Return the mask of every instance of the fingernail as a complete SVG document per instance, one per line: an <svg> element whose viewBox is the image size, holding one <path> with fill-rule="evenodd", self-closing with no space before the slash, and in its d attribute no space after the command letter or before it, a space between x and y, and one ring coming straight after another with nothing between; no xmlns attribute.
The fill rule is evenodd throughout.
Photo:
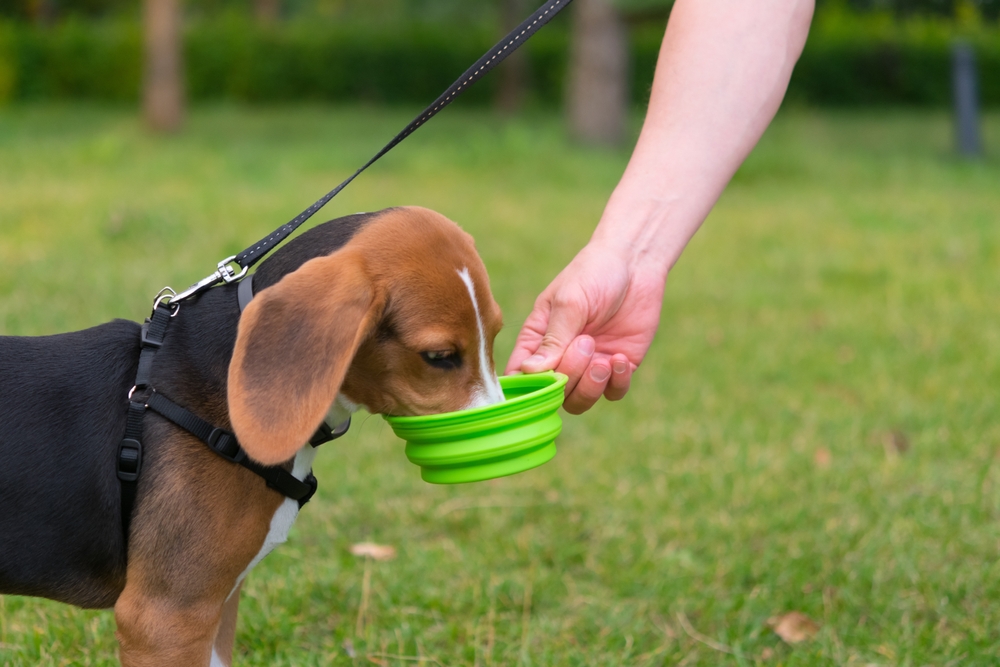
<svg viewBox="0 0 1000 667"><path fill-rule="evenodd" d="M590 375L593 380L597 382L604 382L608 378L610 374L610 370L606 367L602 366L596 366L591 369Z"/></svg>
<svg viewBox="0 0 1000 667"><path fill-rule="evenodd" d="M577 346L578 350L587 356L593 355L595 348L595 344L593 339L589 337L581 338L577 341Z"/></svg>
<svg viewBox="0 0 1000 667"><path fill-rule="evenodd" d="M528 365L539 365L544 363L545 359L544 355L539 354L535 354L524 361L523 364Z"/></svg>
<svg viewBox="0 0 1000 667"><path fill-rule="evenodd" d="M613 363L613 369L614 373L620 374L626 371L628 366L627 362L621 361L620 360Z"/></svg>

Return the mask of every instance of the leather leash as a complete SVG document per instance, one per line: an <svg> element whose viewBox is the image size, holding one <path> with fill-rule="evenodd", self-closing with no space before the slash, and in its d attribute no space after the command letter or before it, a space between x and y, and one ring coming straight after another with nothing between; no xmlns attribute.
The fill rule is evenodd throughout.
<svg viewBox="0 0 1000 667"><path fill-rule="evenodd" d="M221 282L230 283L241 279L250 268L306 221L365 170L454 100L460 93L477 81L510 55L573 0L548 0L543 5L480 58L432 103L373 157L353 174L290 221L240 253L220 261L215 272L183 291L168 297L169 303L175 305Z"/></svg>
<svg viewBox="0 0 1000 667"><path fill-rule="evenodd" d="M142 328L140 360L135 385L129 393L129 409L125 435L118 448L117 471L121 486L121 519L126 545L129 537L131 517L137 494L137 483L142 467L142 425L145 412L150 409L198 437L220 456L249 469L265 479L270 487L299 502L300 506L309 500L317 487L311 472L305 482L301 482L279 466L263 467L249 460L232 434L216 428L155 391L149 384L153 361L163 341L171 318L176 315L181 302L222 282L231 283L242 279L249 269L313 215L365 170L454 100L457 96L504 60L573 0L547 0L543 5L479 59L432 103L355 173L284 225L238 254L220 261L215 272L180 293L166 287L156 296L151 316ZM350 420L336 429L322 428L310 441L314 446L343 435ZM252 297L252 285L248 279L238 292L241 311Z"/></svg>

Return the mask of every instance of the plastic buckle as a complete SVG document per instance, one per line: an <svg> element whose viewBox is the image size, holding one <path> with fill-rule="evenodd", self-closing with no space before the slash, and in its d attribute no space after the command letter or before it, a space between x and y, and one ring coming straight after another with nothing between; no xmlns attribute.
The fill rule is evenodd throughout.
<svg viewBox="0 0 1000 667"><path fill-rule="evenodd" d="M127 438L121 441L119 445L117 459L117 474L119 479L126 482L132 482L136 481L141 471L142 455L142 445L138 440Z"/></svg>
<svg viewBox="0 0 1000 667"><path fill-rule="evenodd" d="M344 435L350 427L351 421L350 416L346 421L333 428L330 427L324 420L309 441L309 444L315 448L322 444L336 439Z"/></svg>
<svg viewBox="0 0 1000 667"><path fill-rule="evenodd" d="M309 443L312 447L316 447L333 439L333 431L329 425L324 421L320 425L312 437L310 438Z"/></svg>
<svg viewBox="0 0 1000 667"><path fill-rule="evenodd" d="M223 458L234 463L240 463L246 459L246 454L240 446L234 435L220 428L214 428L205 441L212 450Z"/></svg>
<svg viewBox="0 0 1000 667"><path fill-rule="evenodd" d="M148 332L151 320L147 319L142 325L140 339L142 347L146 347L161 348L163 340L157 341L153 340L148 337Z"/></svg>
<svg viewBox="0 0 1000 667"><path fill-rule="evenodd" d="M315 494L318 488L318 482L315 476L310 472L304 480L303 480L310 488L306 495L302 498L298 500L300 510Z"/></svg>

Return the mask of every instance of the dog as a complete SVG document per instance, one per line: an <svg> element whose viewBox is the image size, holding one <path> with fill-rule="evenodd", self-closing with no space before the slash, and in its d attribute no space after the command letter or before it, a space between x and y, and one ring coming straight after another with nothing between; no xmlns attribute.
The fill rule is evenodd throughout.
<svg viewBox="0 0 1000 667"><path fill-rule="evenodd" d="M253 471L217 455L195 436L151 410L142 419L142 463L127 537L122 526L122 492L116 466L140 356L140 324L118 320L83 331L40 337L0 337L0 593L44 597L87 608L114 608L121 661L125 667L155 665L231 665L240 587L249 570L286 538L300 504L271 488ZM279 467L300 481L307 477L316 451L308 442L321 423L343 424L358 407L386 415L423 415L486 405L503 400L493 361L493 341L501 326L501 310L491 295L487 273L470 236L441 214L415 206L350 216L318 225L275 251L253 274L253 296L241 314L236 284L219 285L177 305L152 369L150 386L207 423L234 433L247 456L259 465Z"/></svg>

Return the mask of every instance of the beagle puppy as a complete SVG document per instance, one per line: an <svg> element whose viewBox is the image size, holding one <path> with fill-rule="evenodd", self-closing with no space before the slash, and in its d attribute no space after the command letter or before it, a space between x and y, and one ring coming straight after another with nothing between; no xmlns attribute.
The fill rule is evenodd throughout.
<svg viewBox="0 0 1000 667"><path fill-rule="evenodd" d="M300 505L268 487L258 475L217 455L191 434L149 410L142 421L143 459L128 538L122 534L120 486L116 473L117 448L125 430L129 389L136 378L141 326L120 319L85 331L42 337L0 337L0 593L40 596L88 608L114 607L121 661L126 667L178 665L182 667L230 665L241 582L254 565L286 538ZM371 413L420 415L486 405L503 400L492 357L494 339L501 326L501 314L471 237L440 213L409 206L346 217L317 226L275 251L254 273L254 297L241 315L236 284L219 285L180 304L152 368L151 386L203 420L234 433L248 456L261 465L280 465L301 481L309 474L315 451L307 442L323 421L339 424L361 405Z"/></svg>

